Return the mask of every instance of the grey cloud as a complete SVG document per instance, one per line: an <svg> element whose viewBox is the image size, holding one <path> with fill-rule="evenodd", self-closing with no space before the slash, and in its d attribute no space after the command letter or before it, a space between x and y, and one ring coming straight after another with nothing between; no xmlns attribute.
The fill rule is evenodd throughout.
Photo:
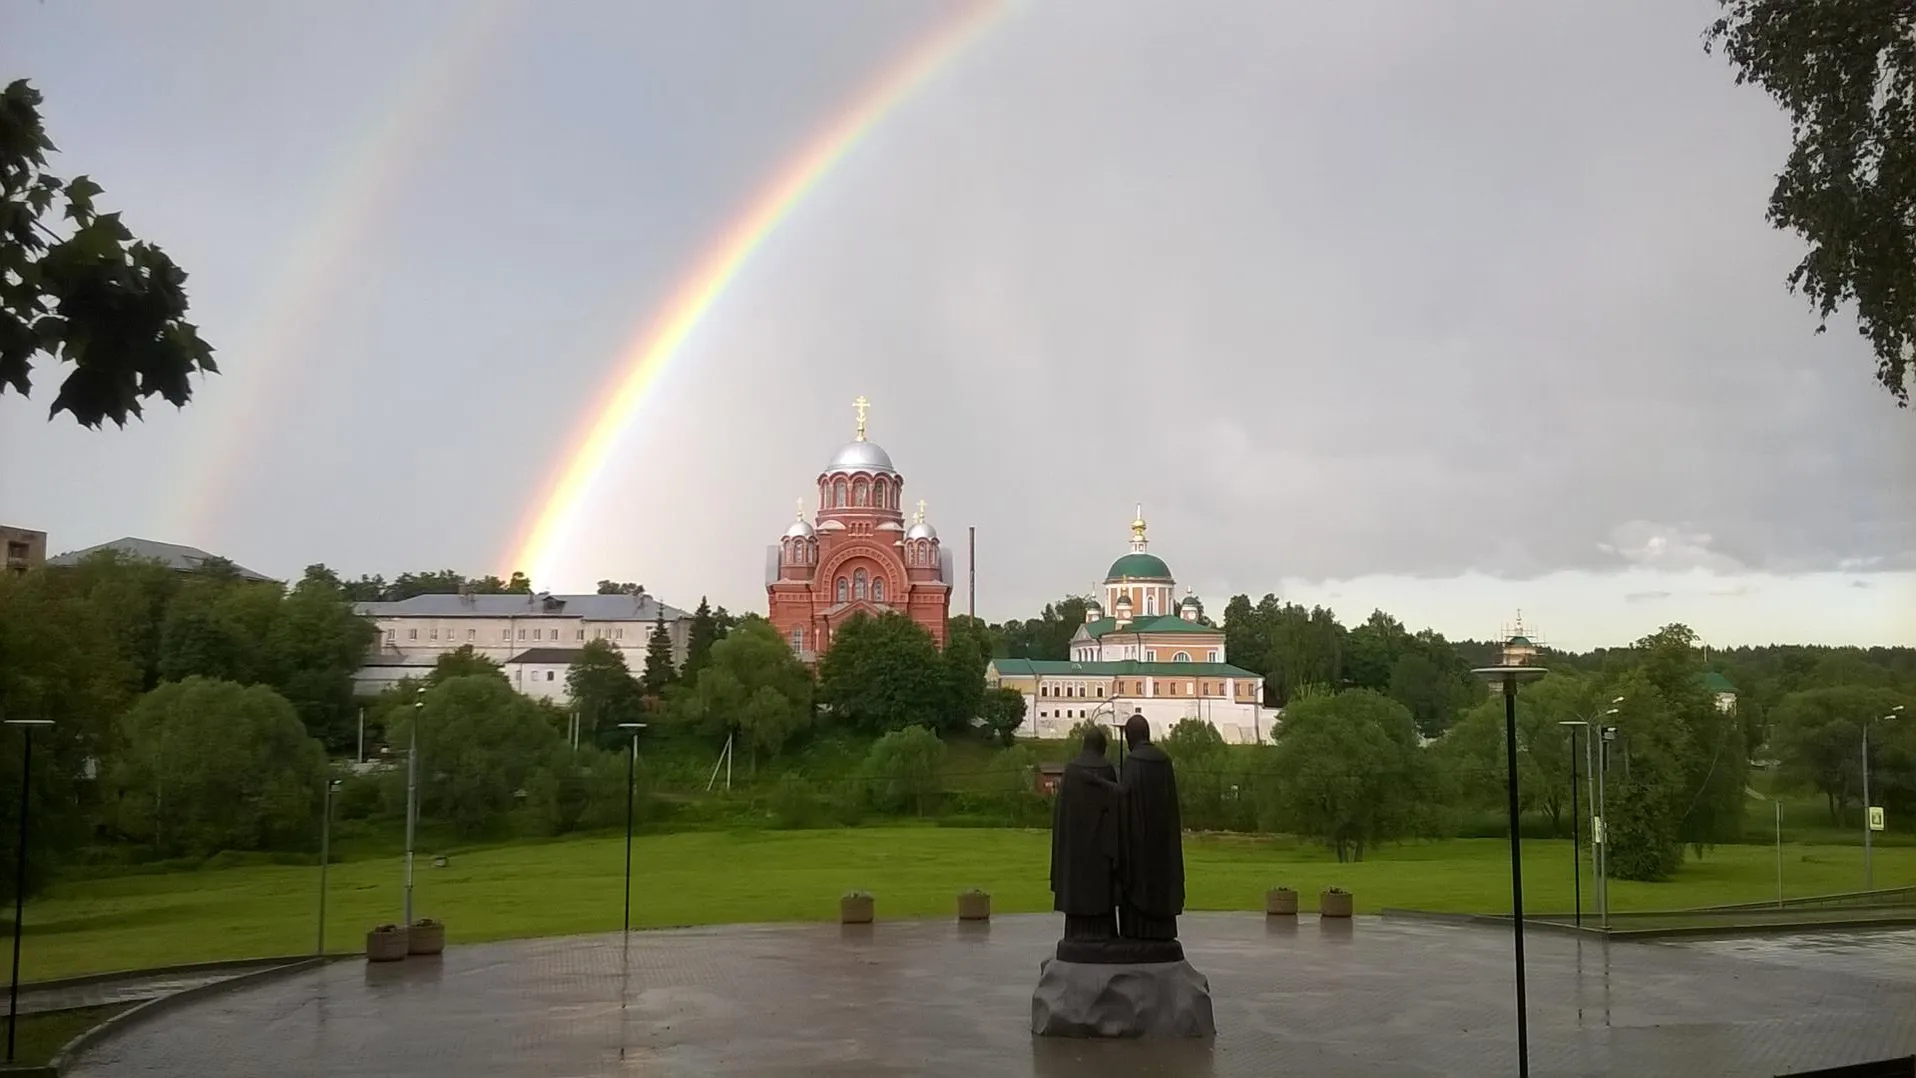
<svg viewBox="0 0 1916 1078"><path fill-rule="evenodd" d="M1256 581L1479 574L1528 579L1563 568L1872 573L1916 566L1916 423L1871 387L1866 347L1845 332L1813 336L1811 315L1781 285L1798 247L1763 223L1764 199L1788 137L1773 107L1698 46L1710 0L1416 5L1164 4L1102 1L1022 6L877 127L769 237L660 378L580 517L574 576L644 579L667 598L706 590L756 604L760 553L850 426L849 398L872 397L874 432L952 541L979 526L982 603L1002 616L1092 581L1121 549L1133 502L1145 502L1154 544L1185 576ZM826 16L774 2L713 11L580 2L561 20L529 6L525 33L374 209L367 246L295 356L297 372L243 457L241 495L214 534L172 536L287 572L322 555L354 570L490 565L632 341L752 192L948 8L848 0ZM350 159L355 131L259 127L259 114L311 115L332 97L324 78L249 100L243 70L209 64L188 84L120 68L206 35L219 18L96 37L49 4L0 54L21 71L85 70L58 84L56 137L118 196L157 188L191 195L164 218L217 343L245 320L259 256L298 257L272 222L310 220L324 193L288 183ZM8 474L5 496L83 543L142 529L115 516L179 483L164 466L220 404L208 401L128 435L88 436L81 451L98 505L76 501L67 474ZM25 408L0 416L0 456L61 459L80 441L45 431ZM348 14L317 8L287 22L328 21L328 49L349 53ZM109 152L133 130L169 153ZM401 80L408 59L378 62L371 87ZM299 35L283 27L258 47L296 55Z"/></svg>

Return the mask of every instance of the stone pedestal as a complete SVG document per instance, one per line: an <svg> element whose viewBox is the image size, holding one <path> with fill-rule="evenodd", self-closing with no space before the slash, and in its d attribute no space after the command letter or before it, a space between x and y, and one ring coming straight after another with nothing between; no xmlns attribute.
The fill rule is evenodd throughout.
<svg viewBox="0 0 1916 1078"><path fill-rule="evenodd" d="M1149 1037L1156 1038L1207 1037L1216 1034L1208 980L1184 959L1166 962L1081 962L1052 958L1042 962L1040 979L1032 998L1032 1032L1038 1036L1098 1038Z"/></svg>

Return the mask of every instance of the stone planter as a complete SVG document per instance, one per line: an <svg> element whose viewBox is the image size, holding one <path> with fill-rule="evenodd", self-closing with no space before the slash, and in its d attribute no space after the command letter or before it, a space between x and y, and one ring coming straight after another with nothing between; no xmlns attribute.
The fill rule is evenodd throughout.
<svg viewBox="0 0 1916 1078"><path fill-rule="evenodd" d="M1353 914L1353 896L1350 892L1334 889L1328 889L1320 893L1320 916L1327 918L1350 918Z"/></svg>
<svg viewBox="0 0 1916 1078"><path fill-rule="evenodd" d="M990 894L974 890L961 893L957 898L957 916L959 921L988 921L990 917Z"/></svg>
<svg viewBox="0 0 1916 1078"><path fill-rule="evenodd" d="M405 929L387 924L369 931L366 938L366 955L369 962L386 962L402 960L407 956L409 932Z"/></svg>
<svg viewBox="0 0 1916 1078"><path fill-rule="evenodd" d="M1299 897L1296 891L1287 887L1279 887L1267 891L1265 902L1265 911L1268 916L1294 916L1298 913Z"/></svg>
<svg viewBox="0 0 1916 1078"><path fill-rule="evenodd" d="M437 955L442 953L445 945L445 930L443 924L429 919L422 919L415 922L408 934L407 951L413 955Z"/></svg>
<svg viewBox="0 0 1916 1078"><path fill-rule="evenodd" d="M862 892L851 892L842 897L840 903L840 924L870 924L874 922L875 900L871 894Z"/></svg>

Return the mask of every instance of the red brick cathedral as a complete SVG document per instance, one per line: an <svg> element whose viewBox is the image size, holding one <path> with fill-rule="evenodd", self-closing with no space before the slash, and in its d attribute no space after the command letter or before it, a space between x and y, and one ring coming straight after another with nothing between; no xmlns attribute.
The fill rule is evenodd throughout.
<svg viewBox="0 0 1916 1078"><path fill-rule="evenodd" d="M778 546L768 552L767 583L770 620L805 662L814 662L828 650L836 628L859 611L876 616L890 611L904 614L926 628L941 648L944 644L952 576L949 556L942 550L937 533L925 520L923 500L909 525L903 517L904 483L885 450L866 438L867 401L862 396L854 403L857 413L856 438L840 449L817 479L817 513L807 523L801 498L797 521L788 528Z"/></svg>

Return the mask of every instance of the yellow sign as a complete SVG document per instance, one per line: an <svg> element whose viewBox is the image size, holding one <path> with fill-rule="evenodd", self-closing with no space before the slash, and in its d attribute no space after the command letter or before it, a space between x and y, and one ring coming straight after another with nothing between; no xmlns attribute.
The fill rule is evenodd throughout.
<svg viewBox="0 0 1916 1078"><path fill-rule="evenodd" d="M1871 806L1868 810L1868 826L1870 830L1879 832L1886 830L1885 809L1880 806Z"/></svg>

